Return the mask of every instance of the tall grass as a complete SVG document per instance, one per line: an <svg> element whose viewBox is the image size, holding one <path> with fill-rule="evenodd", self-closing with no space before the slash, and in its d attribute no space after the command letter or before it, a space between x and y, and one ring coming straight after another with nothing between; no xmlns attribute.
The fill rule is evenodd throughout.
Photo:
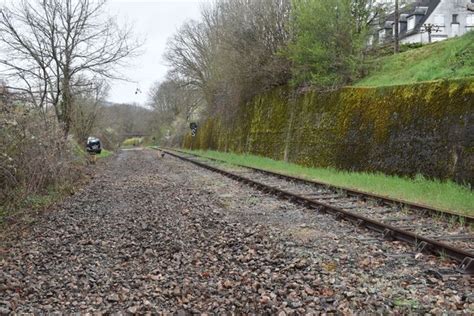
<svg viewBox="0 0 474 316"><path fill-rule="evenodd" d="M403 177L386 175L381 173L353 172L344 171L328 168L313 168L305 167L295 164L252 155L242 155L212 151L198 151L190 151L191 152L206 157L223 160L229 163L260 168L323 182L333 185L343 187L354 189L400 199L412 202L425 204L437 208L463 214L474 215L474 195L472 191L469 187L460 185L450 181L443 181L427 179L420 175L412 179Z"/></svg>

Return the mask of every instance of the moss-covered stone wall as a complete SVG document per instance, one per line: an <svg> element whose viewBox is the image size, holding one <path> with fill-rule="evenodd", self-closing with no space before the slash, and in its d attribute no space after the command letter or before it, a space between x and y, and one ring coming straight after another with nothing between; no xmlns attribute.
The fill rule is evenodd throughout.
<svg viewBox="0 0 474 316"><path fill-rule="evenodd" d="M469 80L431 82L413 85L372 88L360 88L348 87L335 92L325 93L316 92L294 93L286 87L279 88L257 97L251 102L242 106L231 124L223 124L217 116L202 123L196 137L186 136L183 147L190 148L252 153L277 159L282 159L308 166L329 166L347 170L368 171L380 171L385 173L411 176L419 174L434 178L449 179L464 183L474 184L474 82Z"/></svg>

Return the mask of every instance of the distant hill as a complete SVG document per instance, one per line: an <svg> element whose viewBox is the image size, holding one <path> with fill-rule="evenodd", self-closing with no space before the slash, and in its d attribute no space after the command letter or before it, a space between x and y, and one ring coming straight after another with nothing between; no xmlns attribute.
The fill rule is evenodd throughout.
<svg viewBox="0 0 474 316"><path fill-rule="evenodd" d="M372 70L367 77L355 83L355 86L383 86L415 83L425 81L463 78L472 77L474 80L474 31L468 33L461 37L455 38L414 49L395 55L387 56L374 60Z"/></svg>

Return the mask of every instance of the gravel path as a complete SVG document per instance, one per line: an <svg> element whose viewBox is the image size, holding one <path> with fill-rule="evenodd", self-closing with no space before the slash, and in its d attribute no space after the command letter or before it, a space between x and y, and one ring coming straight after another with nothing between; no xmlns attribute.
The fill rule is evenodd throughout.
<svg viewBox="0 0 474 316"><path fill-rule="evenodd" d="M169 157L161 159L151 150L121 151L110 160L93 182L52 211L40 217L28 236L10 243L2 252L0 283L0 314L15 313L89 312L100 313L127 312L131 313L212 312L287 314L338 312L346 314L379 312L426 313L474 313L473 277L456 275L439 278L432 270L453 269L453 263L429 256L413 253L413 249L400 243L383 241L375 234L260 193L231 180Z"/></svg>

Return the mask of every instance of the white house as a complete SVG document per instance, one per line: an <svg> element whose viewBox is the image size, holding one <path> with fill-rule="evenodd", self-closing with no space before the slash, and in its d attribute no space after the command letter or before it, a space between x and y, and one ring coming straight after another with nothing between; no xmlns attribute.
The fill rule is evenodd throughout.
<svg viewBox="0 0 474 316"><path fill-rule="evenodd" d="M474 0L418 0L400 9L399 28L400 43L428 43L430 35L433 42L442 40L453 37L462 35L474 29ZM378 37L379 43L384 43L392 41L395 33L394 20L394 14L390 14L378 30Z"/></svg>

